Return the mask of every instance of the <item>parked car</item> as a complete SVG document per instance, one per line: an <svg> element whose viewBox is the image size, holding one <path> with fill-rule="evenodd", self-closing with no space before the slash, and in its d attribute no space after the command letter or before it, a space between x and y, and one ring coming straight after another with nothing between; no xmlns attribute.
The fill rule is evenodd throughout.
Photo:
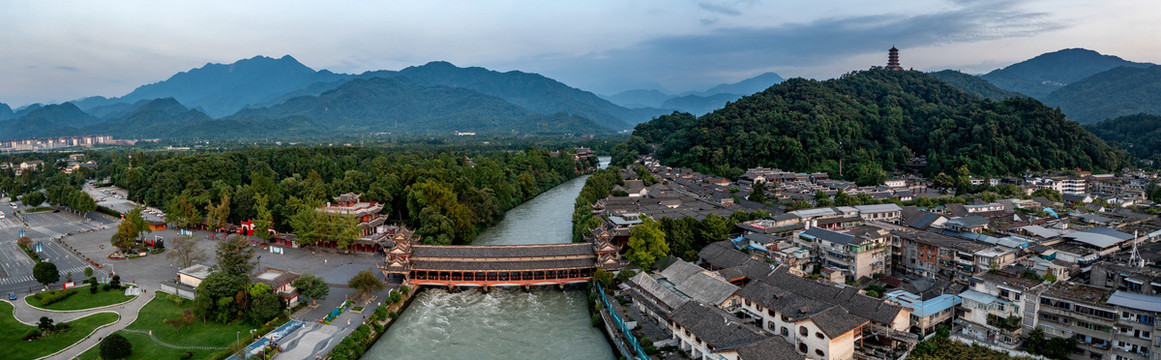
<svg viewBox="0 0 1161 360"><path fill-rule="evenodd" d="M17 300L17 298L15 294L11 292L9 292L8 295L9 300Z"/></svg>

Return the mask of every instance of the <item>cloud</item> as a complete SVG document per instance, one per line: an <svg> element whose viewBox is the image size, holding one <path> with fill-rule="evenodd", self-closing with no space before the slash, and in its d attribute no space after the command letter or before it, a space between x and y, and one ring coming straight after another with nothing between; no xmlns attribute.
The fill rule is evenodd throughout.
<svg viewBox="0 0 1161 360"><path fill-rule="evenodd" d="M901 15L887 14L821 19L805 23L793 23L770 27L750 27L720 28L697 34L665 36L649 39L628 47L596 53L583 58L567 60L553 73L567 80L576 80L577 84L610 91L615 81L630 82L647 79L675 85L680 82L693 83L717 83L720 79L700 79L696 77L727 73L756 73L776 67L815 67L860 55L884 51L893 45L903 49L1016 37L1026 37L1066 27L1064 23L1056 22L1046 13L1025 11L1001 1L963 1L964 6L943 11L916 15ZM608 83L599 83L591 74L603 74Z"/></svg>
<svg viewBox="0 0 1161 360"><path fill-rule="evenodd" d="M67 72L76 73L80 72L81 71L77 68L72 66L56 66L55 69Z"/></svg>
<svg viewBox="0 0 1161 360"><path fill-rule="evenodd" d="M714 4L706 2L699 2L698 5L701 9L715 13L725 15L734 16L738 16L742 15L741 11L735 8L722 4Z"/></svg>

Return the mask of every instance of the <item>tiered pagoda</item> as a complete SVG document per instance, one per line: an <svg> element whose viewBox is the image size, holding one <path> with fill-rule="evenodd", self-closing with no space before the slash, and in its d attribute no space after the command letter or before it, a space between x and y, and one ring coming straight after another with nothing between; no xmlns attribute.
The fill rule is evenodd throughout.
<svg viewBox="0 0 1161 360"><path fill-rule="evenodd" d="M899 57L899 50L893 46L889 51L888 63L886 68L892 70L901 71L904 69L900 66Z"/></svg>
<svg viewBox="0 0 1161 360"><path fill-rule="evenodd" d="M614 235L603 226L594 231L594 237L592 240L593 247L597 255L598 267L610 271L614 271L622 269L628 264L623 260L620 254L620 249L613 241Z"/></svg>

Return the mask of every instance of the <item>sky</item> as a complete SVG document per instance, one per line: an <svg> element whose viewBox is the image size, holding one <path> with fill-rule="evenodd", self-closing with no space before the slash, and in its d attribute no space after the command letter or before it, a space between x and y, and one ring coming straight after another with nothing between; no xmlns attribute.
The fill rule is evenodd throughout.
<svg viewBox="0 0 1161 360"><path fill-rule="evenodd" d="M799 1L724 0L448 1L289 1L42 1L0 0L0 102L16 107L34 103L56 103L91 96L121 96L142 85L162 81L176 73L212 63L228 63L258 55L277 57L289 54L309 67L343 73L397 69L442 60L461 66L479 66L500 71L517 70L542 74L574 87L607 95L630 89L658 89L672 93L698 91L772 71L785 77L830 78L855 70L884 65L889 47L900 47L902 66L927 71L952 68L976 75L1058 49L1081 47L1135 61L1161 63L1161 44L1154 37L1161 32L1161 1L1069 0L1032 1L986 0L865 1L861 0Z"/></svg>

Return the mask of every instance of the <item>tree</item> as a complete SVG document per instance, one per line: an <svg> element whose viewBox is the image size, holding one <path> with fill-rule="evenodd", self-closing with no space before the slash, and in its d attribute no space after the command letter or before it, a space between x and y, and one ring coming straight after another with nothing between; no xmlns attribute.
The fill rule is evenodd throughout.
<svg viewBox="0 0 1161 360"><path fill-rule="evenodd" d="M358 299L370 294L384 290L384 283L376 277L371 271L363 270L350 279L348 283L349 287L356 290L354 298Z"/></svg>
<svg viewBox="0 0 1161 360"><path fill-rule="evenodd" d="M609 287L613 285L613 275L609 272L603 269L597 269L594 273L592 279L593 282L602 285L604 289L608 289Z"/></svg>
<svg viewBox="0 0 1161 360"><path fill-rule="evenodd" d="M83 273L85 277L92 277L94 272L94 270L90 267L86 267Z"/></svg>
<svg viewBox="0 0 1161 360"><path fill-rule="evenodd" d="M251 303L249 308L246 313L252 325L260 325L278 316L286 306L280 295L272 292L266 292L259 296L251 298Z"/></svg>
<svg viewBox="0 0 1161 360"><path fill-rule="evenodd" d="M138 236L138 232L133 222L125 220L123 220L118 226L116 231L110 241L113 246L123 251L124 251L131 247Z"/></svg>
<svg viewBox="0 0 1161 360"><path fill-rule="evenodd" d="M751 194L748 196L748 200L757 202L761 203L765 203L766 198L765 191L765 182L760 181L756 181L753 185Z"/></svg>
<svg viewBox="0 0 1161 360"><path fill-rule="evenodd" d="M103 339L100 344L99 349L101 359L112 360L125 358L132 354L132 344L124 337L117 333L113 333Z"/></svg>
<svg viewBox="0 0 1161 360"><path fill-rule="evenodd" d="M237 276L243 278L247 278L257 265L252 260L254 256L254 248L244 236L232 236L219 243L216 252L216 263L214 266L214 270L224 272L232 276Z"/></svg>
<svg viewBox="0 0 1161 360"><path fill-rule="evenodd" d="M44 284L46 287L59 281L60 279L60 274L55 264L48 262L39 262L34 266L33 275L37 282Z"/></svg>
<svg viewBox="0 0 1161 360"><path fill-rule="evenodd" d="M955 187L955 182L950 176L945 173L940 172L933 179L933 184L935 188L942 189L947 189Z"/></svg>
<svg viewBox="0 0 1161 360"><path fill-rule="evenodd" d="M32 248L33 244L32 239L26 236L22 236L17 239L17 244L26 248Z"/></svg>
<svg viewBox="0 0 1161 360"><path fill-rule="evenodd" d="M642 217L643 222L632 229L630 234L629 245L630 249L626 255L626 258L631 261L634 265L644 270L650 270L657 259L666 255L669 253L669 246L665 239L665 234L654 220L648 217Z"/></svg>
<svg viewBox="0 0 1161 360"><path fill-rule="evenodd" d="M1043 197L1049 200L1057 202L1063 202L1062 194L1054 189L1048 188L1041 188L1034 191L1030 196L1037 197Z"/></svg>
<svg viewBox="0 0 1161 360"><path fill-rule="evenodd" d="M189 236L178 236L171 241L168 245L168 250L165 255L166 259L179 268L184 269L196 263L204 261L206 257L205 251L199 247L196 240Z"/></svg>
<svg viewBox="0 0 1161 360"><path fill-rule="evenodd" d="M152 232L142 214L143 210L142 206L138 206L125 215L125 221L132 222L135 229L137 230L138 234L137 238L143 237L143 234Z"/></svg>
<svg viewBox="0 0 1161 360"><path fill-rule="evenodd" d="M40 205L45 202L46 198L45 194L39 190L35 190L25 195L21 198L21 202L26 206L32 208L36 207Z"/></svg>
<svg viewBox="0 0 1161 360"><path fill-rule="evenodd" d="M827 207L833 204L831 200L829 195L825 192L821 190L819 190L814 194L815 204L820 207Z"/></svg>
<svg viewBox="0 0 1161 360"><path fill-rule="evenodd" d="M292 282L292 286L296 288L299 294L307 297L311 299L312 305L317 305L317 300L325 300L329 293L329 288L324 279L311 273L304 273Z"/></svg>
<svg viewBox="0 0 1161 360"><path fill-rule="evenodd" d="M268 196L257 192L254 197L256 217L253 222L255 234L259 237L268 241L272 239L274 235L269 229L273 229L273 214L268 208Z"/></svg>
<svg viewBox="0 0 1161 360"><path fill-rule="evenodd" d="M238 304L234 301L237 294L244 289L249 278L234 276L221 271L216 271L209 274L199 285L195 291L196 295L194 301L193 307L198 315L205 319L212 319L223 323L227 323L236 316L239 309Z"/></svg>
<svg viewBox="0 0 1161 360"><path fill-rule="evenodd" d="M44 331L50 331L56 328L52 319L46 316L42 316L39 320L38 328Z"/></svg>

